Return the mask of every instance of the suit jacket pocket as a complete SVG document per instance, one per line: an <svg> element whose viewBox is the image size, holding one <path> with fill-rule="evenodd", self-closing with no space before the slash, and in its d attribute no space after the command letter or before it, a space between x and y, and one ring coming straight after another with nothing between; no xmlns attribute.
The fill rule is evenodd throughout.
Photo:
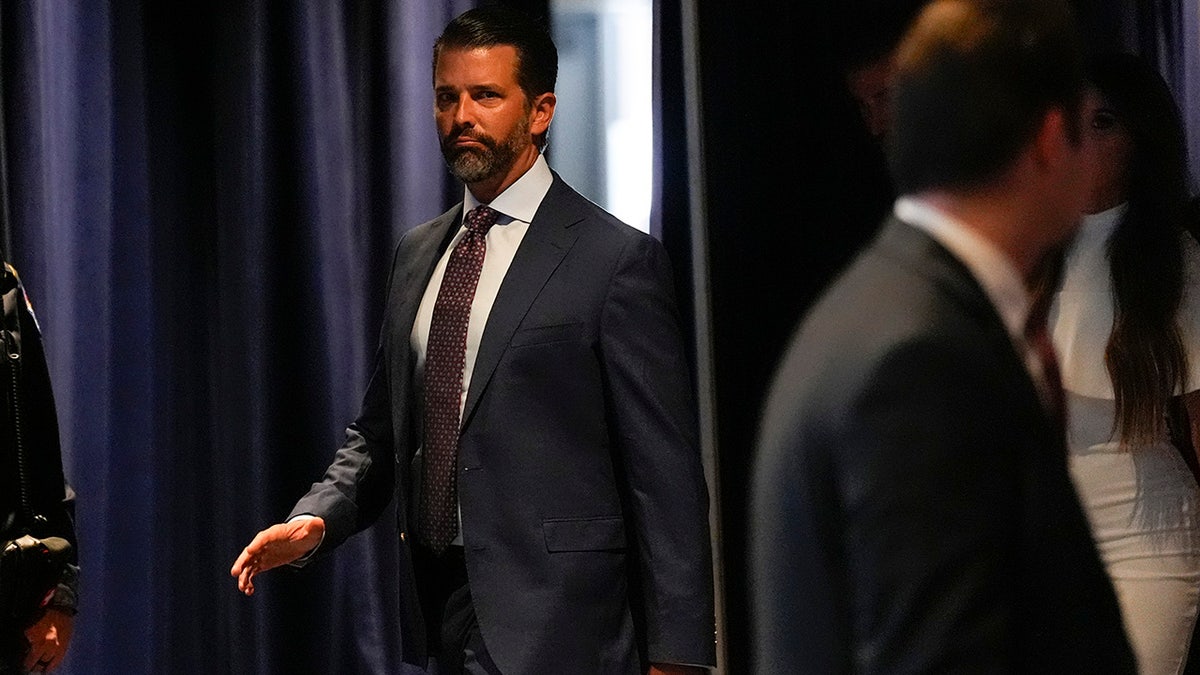
<svg viewBox="0 0 1200 675"><path fill-rule="evenodd" d="M570 552L620 550L625 548L626 542L623 517L619 516L603 516L599 517L546 519L542 522L547 549L550 552Z"/></svg>
<svg viewBox="0 0 1200 675"><path fill-rule="evenodd" d="M575 340L579 338L583 331L583 323L577 323L559 324L526 328L516 331L510 342L511 347L519 347L540 344Z"/></svg>

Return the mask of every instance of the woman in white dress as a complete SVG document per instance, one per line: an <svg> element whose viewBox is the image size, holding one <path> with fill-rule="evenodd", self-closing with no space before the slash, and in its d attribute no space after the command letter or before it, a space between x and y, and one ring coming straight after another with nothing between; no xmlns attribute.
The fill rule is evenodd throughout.
<svg viewBox="0 0 1200 675"><path fill-rule="evenodd" d="M1200 490L1191 469L1193 426L1171 410L1190 409L1195 422L1200 388L1200 246L1184 229L1188 190L1185 144L1179 115L1167 86L1153 69L1129 55L1111 55L1094 60L1091 79L1098 97L1083 128L1098 153L1090 210L1073 245L1066 251L1057 292L1053 293L1050 320L1066 391L1071 472L1100 553L1117 591L1125 625L1143 675L1183 673L1200 601Z"/></svg>

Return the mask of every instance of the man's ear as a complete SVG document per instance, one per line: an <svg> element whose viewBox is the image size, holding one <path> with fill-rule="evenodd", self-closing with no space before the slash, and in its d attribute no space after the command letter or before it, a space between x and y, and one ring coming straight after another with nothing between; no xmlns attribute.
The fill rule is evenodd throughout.
<svg viewBox="0 0 1200 675"><path fill-rule="evenodd" d="M546 133L554 116L556 97L553 92L546 92L535 97L532 103L530 126L530 132L534 137L539 137Z"/></svg>

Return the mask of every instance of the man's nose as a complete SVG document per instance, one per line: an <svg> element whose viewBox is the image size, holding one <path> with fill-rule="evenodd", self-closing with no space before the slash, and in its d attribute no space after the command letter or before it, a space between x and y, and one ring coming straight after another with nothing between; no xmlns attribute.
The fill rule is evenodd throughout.
<svg viewBox="0 0 1200 675"><path fill-rule="evenodd" d="M476 118L476 111L474 102L469 95L464 93L459 98L455 106L454 113L454 121L455 125L461 127L474 126Z"/></svg>

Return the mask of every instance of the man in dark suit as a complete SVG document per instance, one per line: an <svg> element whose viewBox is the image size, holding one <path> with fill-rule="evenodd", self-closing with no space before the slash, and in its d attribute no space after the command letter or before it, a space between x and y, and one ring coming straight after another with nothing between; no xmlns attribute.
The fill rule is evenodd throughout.
<svg viewBox="0 0 1200 675"><path fill-rule="evenodd" d="M1043 326L1025 287L1040 259L1070 236L1083 206L1089 149L1081 139L1082 61L1066 4L1048 0L938 0L925 9L898 49L890 162L901 196L878 238L829 290L803 321L778 372L763 420L753 487L752 559L757 668L768 673L918 672L1011 673L1133 673L1134 666L1110 583L1099 561L1067 473L1056 367Z"/></svg>
<svg viewBox="0 0 1200 675"><path fill-rule="evenodd" d="M296 506L288 521L260 532L231 569L244 593L252 593L255 573L328 551L373 522L394 496L400 513L403 648L406 661L423 666L427 651L437 655L440 672L585 673L698 672L714 661L712 581L707 521L707 493L698 451L694 408L667 260L659 242L621 223L575 192L550 170L540 152L555 109L556 49L545 30L519 13L493 6L469 11L450 23L434 47L435 118L448 166L467 185L463 203L405 235L396 251L376 369L358 416L325 476Z"/></svg>

